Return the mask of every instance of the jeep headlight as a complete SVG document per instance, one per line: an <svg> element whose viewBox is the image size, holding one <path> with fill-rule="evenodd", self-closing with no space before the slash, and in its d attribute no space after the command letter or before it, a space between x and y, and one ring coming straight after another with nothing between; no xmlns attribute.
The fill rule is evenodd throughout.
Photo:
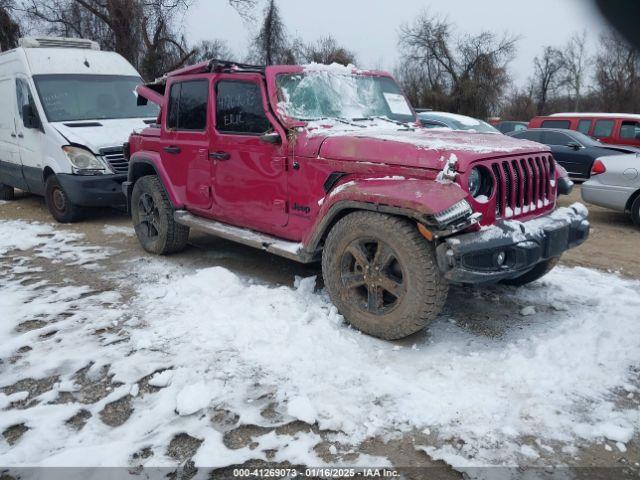
<svg viewBox="0 0 640 480"><path fill-rule="evenodd" d="M94 154L87 150L82 148L71 146L64 146L62 148L70 162L74 173L84 174L103 173L107 168L104 162L97 158Z"/></svg>
<svg viewBox="0 0 640 480"><path fill-rule="evenodd" d="M481 166L482 167L475 167L469 172L468 181L468 189L471 196L477 199L483 197L487 200L492 195L493 187L493 180L491 175L487 169Z"/></svg>

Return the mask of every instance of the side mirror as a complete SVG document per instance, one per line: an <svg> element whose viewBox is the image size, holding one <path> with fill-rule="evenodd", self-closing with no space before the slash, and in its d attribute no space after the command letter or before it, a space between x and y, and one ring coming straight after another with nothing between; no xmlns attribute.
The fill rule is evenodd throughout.
<svg viewBox="0 0 640 480"><path fill-rule="evenodd" d="M41 123L36 111L31 104L27 104L22 106L22 117L25 128L34 129L41 129Z"/></svg>
<svg viewBox="0 0 640 480"><path fill-rule="evenodd" d="M277 132L269 132L260 136L260 140L265 143L268 143L276 145L277 144L281 144L282 140L280 136Z"/></svg>
<svg viewBox="0 0 640 480"><path fill-rule="evenodd" d="M569 147L573 149L574 150L578 150L582 148L582 145L576 142L570 142L566 145Z"/></svg>

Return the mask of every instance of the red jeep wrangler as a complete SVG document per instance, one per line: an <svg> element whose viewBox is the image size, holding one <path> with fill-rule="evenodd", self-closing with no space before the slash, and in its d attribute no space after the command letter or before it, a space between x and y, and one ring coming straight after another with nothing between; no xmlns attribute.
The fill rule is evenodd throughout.
<svg viewBox="0 0 640 480"><path fill-rule="evenodd" d="M124 149L129 159L128 181L124 185L138 239L146 251L162 255L184 249L191 227L302 262L322 261L322 271L329 296L348 322L370 335L395 340L420 330L441 312L450 283L479 283L503 281L520 286L539 278L550 270L564 251L581 243L588 237L587 210L579 204L554 211L558 193L569 193L571 186L545 146L500 135L455 132L420 128L414 112L394 80L388 74L335 66L251 66L213 60L176 71L151 84L138 87L139 103L151 101L162 106L157 124L132 135Z"/></svg>

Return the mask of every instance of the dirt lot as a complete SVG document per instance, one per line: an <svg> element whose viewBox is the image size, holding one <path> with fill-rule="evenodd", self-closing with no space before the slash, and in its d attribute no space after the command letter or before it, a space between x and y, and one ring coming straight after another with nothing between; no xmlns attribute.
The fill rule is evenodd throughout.
<svg viewBox="0 0 640 480"><path fill-rule="evenodd" d="M391 465L404 470L409 478L425 478L425 472L414 468L438 467L429 471L429 478L463 478L446 462L434 459L429 446L480 456L482 448L452 434L440 436L437 429L414 429L396 438L390 439L375 435L353 444L332 431L301 420L291 421L279 404L277 387L257 399L265 402L260 415L265 425L239 421L237 412L216 408L209 413L208 428L221 432L223 445L237 453L264 450L268 462L239 458L238 465L286 465L286 460L278 456L278 451L289 452L287 442L269 447L266 439L271 435L292 440L313 436L317 441L311 451L322 461L351 463L361 456L360 463L375 462L377 466ZM136 284L148 280L149 276L131 277L132 265L156 265L157 259L144 253L130 231L130 220L124 213L108 209L97 211L86 221L62 229L83 234L86 245L115 249L117 253L98 261L101 270L83 269L71 260L32 256L32 249L21 255L14 252L0 258L3 277L26 287L47 282L57 288L70 284L87 286L91 292L81 294L63 315L71 315L97 303L90 297L117 290L121 298L111 306L112 299L100 300L110 305L109 311L128 305L124 317L104 326L95 326L92 335L99 339L106 355L114 345L127 344L132 336L150 325L136 323L140 314L128 311L135 306ZM0 363L0 392L7 396L29 391L27 398L19 398L5 408L10 413L36 411L46 397L51 404L82 406L65 421L80 437L107 427L117 429L139 420L139 402L161 394L163 387L149 385L150 374L132 381L136 388L126 395L112 396L124 386L113 378L109 363L96 373L90 363L79 369L60 363L71 370L75 389L70 393L59 389L58 398L50 395L59 379L52 356L49 376L41 378L22 378L12 370L14 364L29 371L35 367L27 360L38 349L32 344L26 344ZM503 288L480 290L456 287L450 296L442 320L432 333L421 334L393 345L389 353L429 348L431 335L438 336L452 328L461 329L461 345L506 340L504 345L527 341L528 331L537 332L534 319L516 315L526 300ZM209 267L223 267L249 280L247 290L252 284L294 286L296 277L319 275L318 265L304 266L252 249L192 232L189 250L161 261L168 271L154 272L155 277L170 279L170 269L192 270ZM640 279L640 230L624 215L594 207L591 211L592 235L588 242L563 258L564 265L588 267L617 273L629 278ZM541 452L529 458L530 471L552 479L548 465L618 469L595 472L582 478L610 478L611 472L618 478L637 478L640 467L638 433L625 445L604 440L581 443L577 448L543 444L531 437L522 437L516 442L528 456L531 444ZM140 466L154 456L188 465L203 444L212 440L191 419L161 446L153 444L136 452L121 452L130 467ZM21 194L16 202L0 204L0 220L52 223L41 198ZM18 326L17 332L31 335L35 342L61 341L66 329L41 330L62 320L49 320L45 313L32 318L28 312ZM0 455L11 458L13 446L24 447L34 426L16 419L15 424L7 423ZM631 393L637 386L628 386L613 393L610 400L620 408L638 412L638 394ZM550 300L535 307L547 315L556 315L564 310ZM66 443L84 442L71 435L59 441L63 454ZM563 206L579 200L579 188L571 197L562 199ZM212 357L210 369L225 368ZM177 363L156 371L179 370ZM383 396L371 403L371 408L386 401ZM217 471L230 477L231 467ZM137 351L132 345L124 354L131 355ZM202 375L209 375L209 368L205 361ZM292 463L302 457L290 453ZM120 330L122 326L134 322L134 327ZM486 438L487 445L500 442ZM375 348L385 348L383 344L374 343ZM369 341L349 338L349 342ZM446 368L437 374L447 376ZM176 421L167 417L166 424Z"/></svg>
<svg viewBox="0 0 640 480"><path fill-rule="evenodd" d="M588 205L590 213L589 218L592 225L591 235L588 241L579 248L564 254L562 261L568 265L576 265L600 269L605 271L616 272L632 278L640 278L640 227L633 224L629 215L617 212L593 205ZM561 197L559 204L563 206L567 206L576 201L581 201L579 184L577 185L570 197Z"/></svg>

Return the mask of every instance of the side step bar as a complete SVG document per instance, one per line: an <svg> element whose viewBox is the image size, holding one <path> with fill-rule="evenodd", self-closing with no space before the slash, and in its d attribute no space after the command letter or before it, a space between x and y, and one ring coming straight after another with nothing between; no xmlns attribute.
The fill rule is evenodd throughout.
<svg viewBox="0 0 640 480"><path fill-rule="evenodd" d="M222 238L256 248L293 260L303 263L309 263L313 261L313 256L306 251L301 243L291 242L275 237L250 230L222 223L212 220L196 216L184 210L177 210L174 214L174 218L176 222L185 226Z"/></svg>

